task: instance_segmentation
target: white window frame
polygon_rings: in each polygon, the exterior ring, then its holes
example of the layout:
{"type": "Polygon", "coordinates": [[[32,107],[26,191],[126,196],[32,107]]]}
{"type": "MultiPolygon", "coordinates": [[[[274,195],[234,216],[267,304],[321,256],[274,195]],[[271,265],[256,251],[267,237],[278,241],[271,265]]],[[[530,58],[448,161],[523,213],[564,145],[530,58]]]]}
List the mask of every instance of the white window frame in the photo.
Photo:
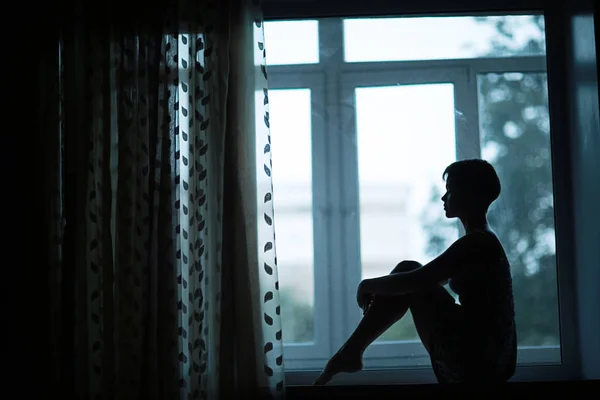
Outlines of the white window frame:
{"type": "MultiPolygon", "coordinates": [[[[480,157],[480,144],[477,75],[487,73],[546,73],[546,56],[383,62],[364,62],[348,63],[343,60],[343,52],[330,50],[343,48],[343,19],[319,20],[320,60],[318,64],[280,65],[268,67],[269,89],[310,88],[313,106],[319,107],[312,110],[313,160],[313,215],[315,238],[314,286],[315,290],[315,343],[301,344],[285,344],[285,357],[286,377],[288,385],[305,385],[311,383],[331,354],[344,343],[360,319],[360,312],[351,300],[361,278],[357,164],[354,89],[358,87],[387,86],[399,84],[454,83],[455,108],[463,114],[467,122],[456,126],[457,158],[480,157]]],[[[335,380],[334,385],[421,383],[436,383],[427,354],[420,341],[373,343],[365,354],[365,370],[352,374],[343,374],[335,380]]],[[[564,379],[571,376],[570,365],[553,362],[565,351],[559,346],[519,347],[517,372],[512,379],[516,381],[564,379]]],[[[569,327],[565,325],[563,301],[559,295],[561,340],[569,327]]],[[[558,273],[558,286],[563,284],[565,274],[558,273]]]]}

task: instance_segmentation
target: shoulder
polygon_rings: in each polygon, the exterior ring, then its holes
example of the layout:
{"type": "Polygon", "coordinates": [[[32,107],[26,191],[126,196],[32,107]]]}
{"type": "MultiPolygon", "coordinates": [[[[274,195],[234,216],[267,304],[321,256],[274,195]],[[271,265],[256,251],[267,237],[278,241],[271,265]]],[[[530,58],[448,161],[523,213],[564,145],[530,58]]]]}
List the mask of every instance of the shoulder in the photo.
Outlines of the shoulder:
{"type": "Polygon", "coordinates": [[[456,257],[461,258],[463,262],[466,261],[481,261],[489,258],[498,256],[503,250],[498,238],[493,231],[477,231],[465,235],[454,242],[451,248],[456,257]]]}

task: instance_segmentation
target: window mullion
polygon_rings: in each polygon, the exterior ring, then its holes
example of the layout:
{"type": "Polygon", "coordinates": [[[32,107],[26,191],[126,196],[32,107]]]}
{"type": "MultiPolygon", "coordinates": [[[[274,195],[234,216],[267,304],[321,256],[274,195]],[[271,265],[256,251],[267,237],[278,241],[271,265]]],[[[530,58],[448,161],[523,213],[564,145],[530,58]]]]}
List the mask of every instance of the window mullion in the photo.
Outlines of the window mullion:
{"type": "MultiPolygon", "coordinates": [[[[469,66],[455,70],[453,81],[455,97],[455,126],[456,148],[456,160],[479,158],[481,157],[481,146],[479,130],[479,119],[478,96],[477,75],[475,69],[469,66]]],[[[465,233],[463,225],[457,222],[458,229],[461,236],[465,233]]]]}
{"type": "Polygon", "coordinates": [[[345,209],[345,197],[343,175],[344,162],[343,158],[342,125],[341,120],[342,114],[340,96],[340,72],[343,61],[343,44],[342,19],[327,19],[319,21],[319,33],[320,61],[325,77],[325,103],[323,110],[326,117],[327,147],[328,194],[330,214],[329,235],[329,252],[330,258],[329,271],[329,325],[328,329],[331,346],[331,352],[335,351],[347,337],[347,331],[345,325],[348,319],[345,307],[347,303],[346,292],[346,275],[348,271],[345,254],[347,247],[345,243],[343,214],[345,209]]]}
{"type": "MultiPolygon", "coordinates": [[[[316,351],[316,359],[325,359],[330,350],[331,344],[329,332],[330,315],[329,311],[332,298],[330,291],[330,275],[327,269],[331,262],[331,251],[330,247],[331,239],[332,209],[328,189],[330,182],[328,161],[330,157],[329,151],[331,147],[327,138],[327,119],[323,117],[321,109],[325,100],[323,77],[319,76],[311,90],[312,161],[313,198],[315,207],[313,211],[314,241],[314,263],[313,267],[314,279],[314,315],[315,321],[314,328],[316,351]]],[[[313,354],[310,354],[311,358],[315,358],[313,354]]]]}
{"type": "Polygon", "coordinates": [[[477,77],[473,70],[467,67],[457,70],[453,75],[453,79],[455,98],[455,114],[456,156],[458,160],[462,159],[477,158],[481,157],[481,149],[479,133],[477,89],[477,77]]]}
{"type": "Polygon", "coordinates": [[[341,84],[339,103],[345,105],[341,110],[341,120],[340,145],[342,173],[343,191],[342,227],[341,234],[344,239],[343,258],[344,256],[343,273],[344,294],[343,303],[346,313],[344,342],[352,332],[360,320],[361,313],[355,301],[357,287],[362,278],[360,219],[360,207],[359,174],[357,139],[355,88],[351,82],[345,81],[341,84]]]}

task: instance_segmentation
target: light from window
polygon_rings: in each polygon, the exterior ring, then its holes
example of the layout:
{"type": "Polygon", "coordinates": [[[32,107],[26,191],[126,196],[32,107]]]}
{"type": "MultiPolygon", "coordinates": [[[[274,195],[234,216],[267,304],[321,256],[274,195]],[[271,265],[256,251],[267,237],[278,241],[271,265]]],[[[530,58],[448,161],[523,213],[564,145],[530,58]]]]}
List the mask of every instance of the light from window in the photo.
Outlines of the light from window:
{"type": "MultiPolygon", "coordinates": [[[[274,224],[276,232],[276,246],[280,291],[282,325],[284,344],[310,342],[314,339],[314,306],[313,237],[311,121],[311,91],[307,89],[292,89],[290,90],[269,90],[269,100],[274,214],[274,224]]],[[[257,103],[262,104],[264,94],[261,92],[257,94],[257,103]]],[[[256,120],[258,124],[264,124],[261,110],[256,120]]],[[[259,145],[257,151],[262,154],[263,146],[259,145]]]]}
{"type": "Polygon", "coordinates": [[[418,17],[355,19],[344,20],[344,58],[346,62],[393,61],[424,60],[533,55],[545,55],[544,23],[543,16],[513,16],[467,17],[418,17]]]}
{"type": "MultiPolygon", "coordinates": [[[[454,89],[451,83],[442,84],[404,85],[381,87],[365,87],[356,89],[356,109],[360,200],[360,238],[362,269],[362,280],[389,274],[392,268],[401,260],[415,260],[424,264],[431,260],[427,252],[427,221],[436,216],[443,216],[441,197],[445,190],[441,174],[445,167],[455,160],[456,149],[454,99],[454,89]]],[[[411,340],[418,339],[411,316],[406,316],[381,336],[378,340],[411,340]]],[[[455,240],[458,236],[456,223],[442,220],[434,229],[448,240],[455,240]]]]}
{"type": "Polygon", "coordinates": [[[543,73],[512,73],[496,74],[490,73],[478,75],[482,153],[484,158],[491,162],[497,170],[503,185],[501,196],[491,209],[489,219],[505,248],[511,264],[514,284],[516,319],[520,346],[559,346],[560,342],[556,264],[554,210],[547,84],[547,76],[543,73]]]}
{"type": "MultiPolygon", "coordinates": [[[[266,52],[267,65],[313,64],[319,62],[319,46],[318,21],[314,20],[304,20],[300,21],[273,21],[264,23],[264,37],[266,52]]],[[[259,65],[262,61],[260,52],[255,52],[255,64],[259,65]]]]}

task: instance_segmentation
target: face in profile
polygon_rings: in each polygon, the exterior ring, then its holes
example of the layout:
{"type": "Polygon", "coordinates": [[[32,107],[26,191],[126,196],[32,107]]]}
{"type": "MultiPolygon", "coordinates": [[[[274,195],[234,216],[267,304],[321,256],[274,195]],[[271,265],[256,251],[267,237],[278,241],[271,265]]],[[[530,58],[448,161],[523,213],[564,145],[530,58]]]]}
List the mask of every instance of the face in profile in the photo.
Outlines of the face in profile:
{"type": "Polygon", "coordinates": [[[477,199],[462,190],[454,185],[452,179],[449,178],[446,183],[446,192],[441,199],[444,205],[445,215],[448,218],[458,218],[466,216],[474,212],[479,209],[477,199]]]}
{"type": "Polygon", "coordinates": [[[446,186],[446,192],[442,198],[445,215],[448,218],[455,218],[460,216],[460,197],[456,190],[451,187],[447,181],[446,186]]]}

